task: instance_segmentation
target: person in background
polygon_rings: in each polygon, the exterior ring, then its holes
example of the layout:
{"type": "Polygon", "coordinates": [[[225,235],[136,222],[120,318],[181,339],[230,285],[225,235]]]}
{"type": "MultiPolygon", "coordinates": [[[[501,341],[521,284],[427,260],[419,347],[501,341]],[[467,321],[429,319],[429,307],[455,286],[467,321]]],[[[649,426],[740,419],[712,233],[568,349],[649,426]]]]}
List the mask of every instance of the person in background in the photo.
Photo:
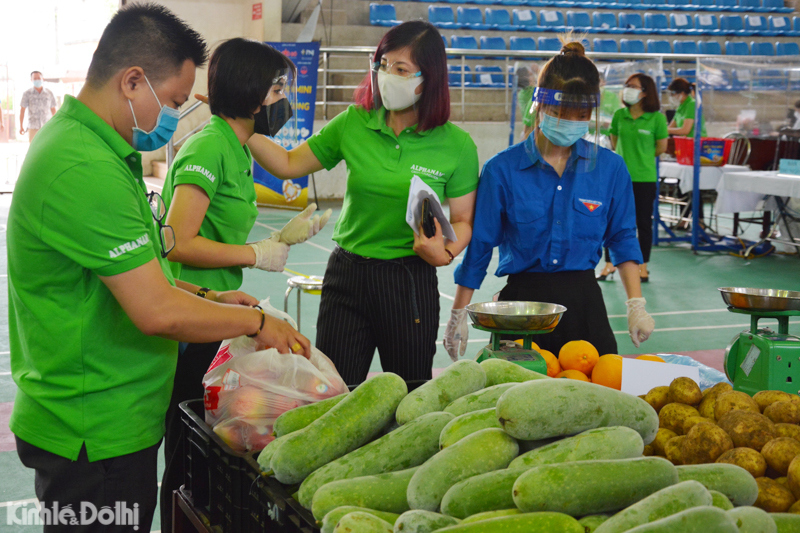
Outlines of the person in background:
{"type": "MultiPolygon", "coordinates": [[[[149,531],[158,500],[157,458],[176,367],[178,341],[202,343],[248,335],[260,345],[310,356],[310,342],[291,326],[253,307],[259,300],[239,291],[209,291],[201,298],[199,286],[173,278],[166,256],[174,245],[174,232],[164,221],[166,210],[160,195],[148,192],[142,176],[141,153],[162,147],[175,132],[180,108],[191,95],[196,68],[206,63],[207,50],[203,38],[162,5],[134,3],[117,11],[103,32],[89,66],[86,81],[77,98],[69,97],[30,147],[16,184],[8,218],[7,245],[11,374],[18,387],[9,424],[22,465],[35,470],[35,492],[43,508],[69,511],[77,521],[84,506],[124,508],[126,524],[88,524],[82,531],[149,531]]],[[[45,533],[76,530],[73,525],[45,525],[45,533]]]]}
{"type": "Polygon", "coordinates": [[[332,237],[337,244],[325,270],[317,328],[316,346],[333,361],[344,382],[355,385],[365,380],[377,346],[383,370],[396,373],[407,380],[431,379],[440,313],[436,267],[449,265],[470,242],[478,175],[477,147],[467,132],[449,122],[450,104],[444,43],[436,27],[425,21],[408,21],[392,28],[383,36],[372,58],[371,72],[355,92],[356,105],[352,105],[304,143],[290,151],[262,136],[254,136],[248,143],[256,161],[270,173],[286,180],[335,166],[344,159],[348,174],[343,206],[332,237]],[[435,236],[428,237],[405,221],[410,185],[412,178],[419,177],[442,201],[449,200],[450,219],[457,241],[446,241],[437,219],[435,236]]]}
{"type": "Polygon", "coordinates": [[[539,66],[535,63],[531,63],[520,67],[517,78],[518,82],[518,90],[517,97],[523,128],[521,139],[524,141],[530,134],[533,130],[533,125],[535,121],[535,110],[533,104],[532,98],[539,72],[539,66]]]}
{"type": "Polygon", "coordinates": [[[31,79],[33,87],[25,91],[22,96],[20,103],[20,134],[24,135],[26,131],[23,126],[26,113],[28,111],[28,131],[29,142],[31,142],[39,131],[49,119],[47,112],[50,111],[50,116],[54,116],[56,112],[56,101],[52,92],[43,86],[43,77],[41,72],[34,70],[31,74],[31,79]]]}
{"type": "MultiPolygon", "coordinates": [[[[612,149],[622,156],[633,181],[633,191],[635,203],[637,232],[643,261],[639,266],[640,282],[649,282],[648,265],[652,246],[652,219],[654,203],[657,192],[657,175],[655,158],[666,151],[668,138],[666,118],[659,110],[660,104],[655,82],[651,77],[641,73],[632,75],[626,80],[621,97],[624,106],[614,114],[609,131],[609,135],[612,149]]],[[[603,281],[612,277],[616,269],[610,258],[608,248],[604,248],[606,264],[597,279],[603,281]]]]}
{"type": "Polygon", "coordinates": [[[621,156],[584,139],[593,111],[599,104],[600,81],[597,67],[585,56],[583,44],[569,41],[541,70],[534,96],[537,113],[536,130],[526,140],[497,154],[484,165],[479,185],[473,236],[463,262],[455,269],[456,294],[443,343],[451,356],[465,355],[468,332],[465,307],[483,281],[495,247],[499,247],[499,266],[495,275],[509,278],[499,297],[500,301],[541,301],[564,305],[567,309],[554,331],[535,339],[541,347],[556,354],[565,343],[580,339],[588,341],[602,354],[617,353],[617,345],[594,271],[604,244],[608,246],[620,272],[627,295],[628,329],[635,346],[649,337],[655,326],[642,298],[638,268],[642,257],[636,237],[634,202],[631,179],[621,156]]]}

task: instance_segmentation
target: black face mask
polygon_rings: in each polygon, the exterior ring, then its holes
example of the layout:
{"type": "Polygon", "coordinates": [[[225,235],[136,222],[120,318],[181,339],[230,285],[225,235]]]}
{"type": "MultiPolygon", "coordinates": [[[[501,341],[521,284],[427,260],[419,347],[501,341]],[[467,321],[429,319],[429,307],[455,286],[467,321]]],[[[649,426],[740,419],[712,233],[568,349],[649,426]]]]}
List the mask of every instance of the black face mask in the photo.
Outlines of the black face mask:
{"type": "Polygon", "coordinates": [[[254,115],[254,132],[260,134],[274,137],[289,120],[293,115],[293,111],[286,97],[280,100],[267,106],[262,105],[260,111],[254,115]]]}

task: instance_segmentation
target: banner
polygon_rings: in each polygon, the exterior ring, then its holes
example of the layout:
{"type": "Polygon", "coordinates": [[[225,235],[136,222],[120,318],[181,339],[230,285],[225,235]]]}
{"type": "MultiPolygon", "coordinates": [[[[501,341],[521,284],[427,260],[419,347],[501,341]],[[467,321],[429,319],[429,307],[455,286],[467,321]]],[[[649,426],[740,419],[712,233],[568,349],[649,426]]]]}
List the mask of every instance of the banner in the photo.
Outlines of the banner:
{"type": "MultiPolygon", "coordinates": [[[[297,108],[293,110],[297,120],[297,132],[289,125],[295,123],[291,120],[278,134],[274,140],[286,148],[293,149],[310,137],[313,132],[320,46],[320,42],[292,43],[267,42],[291,59],[297,68],[297,108]]],[[[258,204],[301,209],[308,204],[308,176],[290,180],[282,180],[275,177],[254,162],[253,176],[255,183],[258,204]]]]}

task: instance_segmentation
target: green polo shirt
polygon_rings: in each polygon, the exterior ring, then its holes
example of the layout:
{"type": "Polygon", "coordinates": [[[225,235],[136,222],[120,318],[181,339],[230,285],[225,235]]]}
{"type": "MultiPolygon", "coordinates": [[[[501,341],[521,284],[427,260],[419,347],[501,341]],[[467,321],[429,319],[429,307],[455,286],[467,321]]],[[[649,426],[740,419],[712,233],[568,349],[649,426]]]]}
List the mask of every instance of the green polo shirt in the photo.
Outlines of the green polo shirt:
{"type": "Polygon", "coordinates": [[[385,108],[369,111],[352,104],[307,141],[308,145],[323,166],[329,170],[343,159],[347,164],[347,183],[342,210],[333,235],[334,241],[347,251],[367,257],[385,260],[414,255],[413,249],[414,233],[405,220],[410,184],[413,177],[418,176],[435,191],[439,199],[459,197],[476,190],[479,181],[477,147],[467,132],[449,122],[441,126],[422,132],[416,132],[414,127],[404,129],[398,137],[387,125],[385,108]]]}
{"type": "Polygon", "coordinates": [[[164,433],[164,422],[176,366],[177,342],[144,334],[135,326],[100,277],[125,273],[157,258],[169,282],[174,284],[167,260],[161,259],[160,242],[142,178],[141,156],[116,131],[77,99],[66,95],[63,107],[41,130],[29,150],[16,185],[8,218],[7,241],[11,373],[18,387],[9,426],[19,438],[50,452],[75,461],[84,442],[90,462],[135,452],[158,443],[164,433]]]}
{"type": "MultiPolygon", "coordinates": [[[[685,119],[695,120],[695,101],[691,96],[687,96],[676,110],[673,119],[677,128],[682,127],[685,119]]],[[[707,137],[707,133],[704,118],[701,124],[701,137],[707,137]]],[[[694,137],[694,124],[690,131],[686,136],[694,137]]]]}
{"type": "Polygon", "coordinates": [[[666,139],[668,135],[666,118],[661,112],[646,112],[634,120],[628,107],[623,107],[614,114],[609,130],[609,134],[617,137],[616,152],[623,157],[633,182],[657,182],[655,158],[656,144],[658,140],[666,139]]]}
{"type": "MultiPolygon", "coordinates": [[[[258,215],[257,198],[252,173],[252,159],[248,146],[242,146],[231,127],[223,118],[214,115],[202,131],[190,137],[181,148],[168,172],[163,191],[165,203],[170,206],[176,185],[191,184],[200,187],[209,197],[210,203],[197,235],[219,243],[241,245],[245,243],[258,215]]],[[[211,268],[196,267],[179,263],[170,263],[175,278],[201,286],[221,291],[240,289],[243,280],[242,266],[211,268]]]]}
{"type": "Polygon", "coordinates": [[[535,109],[533,109],[533,103],[532,98],[535,87],[533,86],[528,86],[518,91],[518,104],[520,109],[521,119],[523,126],[532,127],[534,124],[536,113],[535,109]]]}

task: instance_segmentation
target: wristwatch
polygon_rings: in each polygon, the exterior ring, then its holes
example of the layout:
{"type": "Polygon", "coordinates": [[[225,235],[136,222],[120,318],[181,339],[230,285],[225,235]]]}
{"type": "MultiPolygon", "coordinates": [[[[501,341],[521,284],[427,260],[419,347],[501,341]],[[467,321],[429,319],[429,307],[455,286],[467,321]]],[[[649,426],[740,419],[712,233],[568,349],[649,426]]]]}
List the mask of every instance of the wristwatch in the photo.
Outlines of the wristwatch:
{"type": "Polygon", "coordinates": [[[206,287],[203,287],[198,290],[195,294],[200,297],[202,298],[206,298],[207,294],[211,291],[211,289],[206,287]]]}

